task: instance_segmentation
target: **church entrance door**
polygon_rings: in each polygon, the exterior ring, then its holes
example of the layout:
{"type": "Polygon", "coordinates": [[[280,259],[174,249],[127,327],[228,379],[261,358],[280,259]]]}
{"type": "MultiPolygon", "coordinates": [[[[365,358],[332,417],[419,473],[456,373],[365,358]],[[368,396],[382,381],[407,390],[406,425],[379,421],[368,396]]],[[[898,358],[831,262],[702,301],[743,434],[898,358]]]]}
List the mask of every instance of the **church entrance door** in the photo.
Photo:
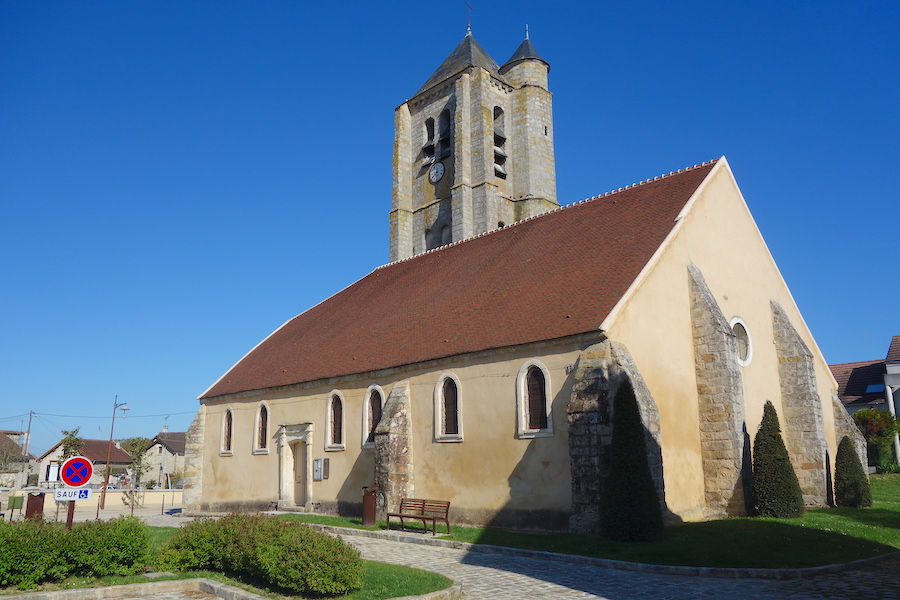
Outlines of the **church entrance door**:
{"type": "Polygon", "coordinates": [[[294,461],[294,504],[297,506],[304,506],[307,502],[307,457],[308,447],[305,442],[299,442],[291,445],[294,461]]]}

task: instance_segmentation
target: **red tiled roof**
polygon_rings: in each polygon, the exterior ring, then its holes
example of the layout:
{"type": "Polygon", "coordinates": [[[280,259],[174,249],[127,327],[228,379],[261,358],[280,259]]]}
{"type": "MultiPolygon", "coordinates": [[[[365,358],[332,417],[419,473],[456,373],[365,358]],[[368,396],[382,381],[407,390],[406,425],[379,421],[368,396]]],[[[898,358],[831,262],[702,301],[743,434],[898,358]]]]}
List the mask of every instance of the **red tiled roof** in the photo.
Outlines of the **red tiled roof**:
{"type": "MultiPolygon", "coordinates": [[[[111,463],[131,463],[133,458],[125,451],[107,440],[102,440],[82,439],[83,447],[80,454],[93,462],[97,462],[106,463],[108,454],[111,463]]],[[[44,458],[50,454],[59,447],[62,442],[61,441],[42,455],[40,459],[44,458]]]]}
{"type": "Polygon", "coordinates": [[[885,361],[885,362],[890,363],[900,363],[900,336],[893,336],[885,361]]]}
{"type": "Polygon", "coordinates": [[[884,382],[885,360],[876,360],[830,365],[828,365],[838,384],[838,395],[843,404],[877,404],[883,402],[885,398],[884,391],[866,393],[867,386],[884,382]]]}
{"type": "Polygon", "coordinates": [[[288,322],[261,343],[200,397],[204,399],[245,391],[270,388],[410,364],[443,357],[596,331],[674,226],[676,217],[716,164],[712,161],[573,205],[476,237],[382,267],[288,322]]]}

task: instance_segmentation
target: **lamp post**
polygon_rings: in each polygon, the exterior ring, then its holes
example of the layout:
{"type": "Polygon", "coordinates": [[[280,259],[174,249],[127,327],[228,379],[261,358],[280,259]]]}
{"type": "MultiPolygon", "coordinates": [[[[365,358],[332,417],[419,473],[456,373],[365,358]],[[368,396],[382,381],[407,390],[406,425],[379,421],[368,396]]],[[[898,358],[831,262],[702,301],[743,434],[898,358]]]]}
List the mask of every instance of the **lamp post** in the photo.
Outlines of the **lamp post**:
{"type": "Polygon", "coordinates": [[[129,410],[126,403],[117,403],[117,394],[114,399],[114,403],[111,422],[110,436],[106,464],[106,470],[100,501],[97,510],[97,518],[99,518],[99,513],[100,509],[105,509],[105,502],[110,473],[111,452],[113,441],[113,437],[116,409],[122,408],[123,414],[123,418],[125,418],[125,411],[129,410]]]}

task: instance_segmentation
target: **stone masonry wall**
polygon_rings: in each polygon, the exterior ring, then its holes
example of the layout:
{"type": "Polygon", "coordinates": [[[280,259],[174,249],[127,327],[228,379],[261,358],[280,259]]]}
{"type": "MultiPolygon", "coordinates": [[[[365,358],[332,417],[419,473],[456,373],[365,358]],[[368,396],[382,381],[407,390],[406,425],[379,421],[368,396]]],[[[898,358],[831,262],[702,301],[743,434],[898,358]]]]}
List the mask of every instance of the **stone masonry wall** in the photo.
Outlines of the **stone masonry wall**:
{"type": "Polygon", "coordinates": [[[186,433],[184,465],[184,474],[182,507],[184,512],[197,511],[201,510],[203,451],[206,417],[206,406],[202,404],[186,433]]]}
{"type": "Polygon", "coordinates": [[[838,397],[836,391],[832,395],[832,408],[834,415],[836,441],[839,442],[844,436],[848,436],[851,440],[863,466],[867,466],[867,445],[864,437],[855,423],[846,410],[838,397]]]}
{"type": "Polygon", "coordinates": [[[380,518],[384,518],[388,509],[396,509],[402,497],[414,497],[413,436],[410,411],[411,407],[408,379],[395,384],[385,404],[381,420],[375,430],[375,484],[378,488],[377,511],[380,518]]]}
{"type": "Polygon", "coordinates": [[[570,530],[581,533],[595,533],[599,523],[601,492],[609,466],[609,449],[612,439],[612,401],[619,386],[626,380],[632,381],[645,429],[649,465],[662,506],[665,510],[665,500],[661,448],[661,436],[658,409],[627,348],[622,344],[607,339],[585,349],[579,357],[572,394],[567,409],[569,451],[572,475],[573,514],[570,519],[570,530]]]}
{"type": "Polygon", "coordinates": [[[742,378],[737,358],[734,334],[698,268],[692,264],[688,267],[690,282],[691,315],[699,412],[699,422],[707,517],[716,517],[742,515],[746,513],[744,486],[748,474],[745,465],[745,422],[742,378]]]}
{"type": "Polygon", "coordinates": [[[781,392],[785,441],[791,460],[799,479],[806,506],[825,506],[827,498],[826,449],[821,401],[818,391],[812,354],[791,323],[782,307],[772,300],[771,307],[781,392]]]}

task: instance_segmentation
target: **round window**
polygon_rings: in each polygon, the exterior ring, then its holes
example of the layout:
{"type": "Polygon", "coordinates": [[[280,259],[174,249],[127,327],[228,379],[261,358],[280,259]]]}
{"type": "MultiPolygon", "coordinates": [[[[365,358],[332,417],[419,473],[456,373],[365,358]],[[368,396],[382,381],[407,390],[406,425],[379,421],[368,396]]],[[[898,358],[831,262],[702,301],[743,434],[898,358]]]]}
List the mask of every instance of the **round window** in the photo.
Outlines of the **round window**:
{"type": "Polygon", "coordinates": [[[747,366],[751,358],[751,343],[749,334],[745,323],[740,318],[734,318],[731,323],[732,330],[735,336],[737,358],[739,363],[743,366],[747,366]]]}

